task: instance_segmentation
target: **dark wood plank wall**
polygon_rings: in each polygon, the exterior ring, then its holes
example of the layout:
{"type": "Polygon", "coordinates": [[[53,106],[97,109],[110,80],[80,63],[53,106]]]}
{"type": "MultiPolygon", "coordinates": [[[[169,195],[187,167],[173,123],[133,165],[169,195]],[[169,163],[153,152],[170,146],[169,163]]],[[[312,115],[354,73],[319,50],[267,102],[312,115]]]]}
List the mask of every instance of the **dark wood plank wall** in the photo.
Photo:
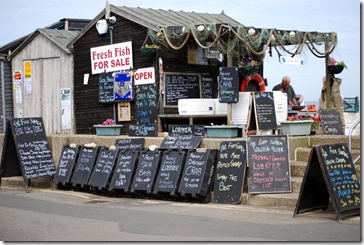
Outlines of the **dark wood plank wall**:
{"type": "MultiPolygon", "coordinates": [[[[110,37],[109,32],[105,37],[101,37],[97,32],[96,28],[91,28],[87,33],[74,44],[74,88],[76,127],[76,134],[96,134],[93,125],[101,123],[108,118],[113,118],[114,112],[113,103],[98,103],[98,80],[99,74],[91,75],[91,71],[90,48],[110,44],[110,37]],[[90,74],[88,85],[83,85],[83,78],[86,73],[90,74]]],[[[158,88],[159,83],[158,57],[162,57],[165,72],[189,72],[198,73],[209,72],[213,75],[218,76],[218,66],[192,65],[187,64],[187,48],[176,51],[170,48],[163,47],[159,49],[156,56],[146,56],[142,54],[140,50],[145,40],[147,33],[146,28],[114,14],[118,18],[113,30],[113,43],[132,41],[133,49],[133,59],[134,69],[149,67],[155,67],[156,81],[158,88]]],[[[135,115],[135,102],[131,101],[131,112],[132,120],[129,122],[121,122],[124,126],[121,133],[126,135],[130,124],[136,124],[135,115]]],[[[164,109],[164,113],[178,113],[178,109],[164,109]]],[[[196,46],[195,42],[188,45],[196,46]]],[[[117,102],[115,106],[117,111],[117,102]]]]}
{"type": "MultiPolygon", "coordinates": [[[[0,65],[0,74],[3,73],[4,77],[0,79],[0,109],[1,109],[0,113],[3,117],[7,119],[11,119],[15,117],[14,116],[13,111],[14,111],[13,104],[13,88],[12,77],[11,62],[10,62],[6,60],[1,60],[2,65],[0,65]],[[3,113],[3,109],[5,109],[5,116],[3,113]],[[2,91],[3,85],[4,83],[4,91],[2,91]],[[3,104],[3,100],[5,103],[6,104],[3,104]],[[4,101],[2,96],[4,96],[4,101]]],[[[6,125],[3,124],[3,118],[1,118],[0,123],[0,132],[5,132],[6,125]]]]}

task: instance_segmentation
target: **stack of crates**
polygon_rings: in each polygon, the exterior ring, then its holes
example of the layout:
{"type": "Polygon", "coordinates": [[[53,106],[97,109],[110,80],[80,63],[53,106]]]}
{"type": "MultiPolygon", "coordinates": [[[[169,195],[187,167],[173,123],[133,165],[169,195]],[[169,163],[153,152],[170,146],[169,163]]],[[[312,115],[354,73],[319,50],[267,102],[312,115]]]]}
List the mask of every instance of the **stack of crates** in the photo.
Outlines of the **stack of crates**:
{"type": "Polygon", "coordinates": [[[359,112],[359,98],[358,96],[354,98],[350,98],[344,97],[343,102],[344,112],[359,112]]]}

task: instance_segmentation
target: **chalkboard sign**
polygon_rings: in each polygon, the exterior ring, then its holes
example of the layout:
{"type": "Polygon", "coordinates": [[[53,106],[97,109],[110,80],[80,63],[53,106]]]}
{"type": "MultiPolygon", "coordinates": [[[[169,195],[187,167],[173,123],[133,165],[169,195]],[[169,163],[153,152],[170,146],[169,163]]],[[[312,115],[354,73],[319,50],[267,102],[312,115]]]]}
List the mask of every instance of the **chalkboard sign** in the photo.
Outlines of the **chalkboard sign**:
{"type": "Polygon", "coordinates": [[[246,141],[228,141],[220,143],[220,149],[217,162],[214,181],[214,202],[218,203],[239,204],[241,201],[241,194],[243,189],[246,167],[246,141]]]}
{"type": "Polygon", "coordinates": [[[159,150],[152,151],[146,150],[141,152],[138,162],[137,167],[130,191],[132,192],[137,191],[146,191],[147,193],[151,193],[153,188],[154,188],[154,184],[159,167],[161,155],[162,152],[159,150]]]}
{"type": "Polygon", "coordinates": [[[74,147],[72,147],[68,145],[64,145],[61,154],[58,164],[57,172],[56,173],[54,178],[54,182],[58,184],[66,185],[66,184],[70,183],[71,178],[74,171],[74,170],[81,147],[81,146],[77,145],[74,147]]]}
{"type": "Polygon", "coordinates": [[[178,107],[178,99],[197,98],[201,98],[200,89],[200,74],[186,73],[182,73],[180,74],[165,72],[165,83],[164,106],[167,107],[178,107]]]}
{"type": "Polygon", "coordinates": [[[204,136],[205,132],[205,128],[204,125],[168,125],[168,132],[170,136],[190,135],[200,136],[204,136]]]}
{"type": "Polygon", "coordinates": [[[156,84],[149,84],[145,85],[142,85],[136,86],[135,91],[136,95],[135,102],[135,116],[137,124],[157,124],[158,122],[157,104],[157,100],[158,88],[156,84]]]}
{"type": "Polygon", "coordinates": [[[321,120],[321,126],[323,130],[323,134],[326,135],[344,135],[344,132],[340,115],[338,109],[321,109],[320,108],[319,113],[321,120]]]}
{"type": "Polygon", "coordinates": [[[164,152],[162,158],[155,186],[153,193],[168,193],[172,196],[176,194],[180,180],[181,174],[183,170],[183,164],[185,159],[186,151],[180,150],[169,150],[164,152]]]}
{"type": "Polygon", "coordinates": [[[186,135],[183,135],[179,136],[168,136],[164,138],[160,146],[161,149],[196,149],[200,144],[203,138],[202,136],[186,135]]]}
{"type": "Polygon", "coordinates": [[[24,180],[28,180],[43,177],[50,177],[54,176],[56,172],[49,144],[46,135],[42,118],[23,118],[8,120],[6,127],[6,132],[3,147],[1,167],[1,173],[0,177],[7,177],[23,175],[24,180]]]}
{"type": "Polygon", "coordinates": [[[99,78],[99,102],[102,103],[109,103],[114,102],[115,98],[114,91],[114,78],[112,75],[112,73],[100,73],[99,78]]]}
{"type": "Polygon", "coordinates": [[[202,73],[201,76],[201,97],[204,98],[217,98],[218,96],[218,90],[217,81],[216,77],[211,75],[208,73],[202,73]]]}
{"type": "Polygon", "coordinates": [[[109,188],[110,191],[117,190],[122,190],[126,192],[130,190],[131,185],[134,175],[138,160],[138,159],[140,152],[139,150],[130,149],[125,151],[120,151],[118,157],[113,175],[109,188]]]}
{"type": "Polygon", "coordinates": [[[94,148],[90,147],[82,146],[80,152],[71,181],[73,186],[79,185],[83,187],[87,185],[92,172],[100,150],[102,147],[97,146],[94,148]]]}
{"type": "Polygon", "coordinates": [[[143,138],[127,138],[123,139],[117,139],[115,145],[118,149],[122,150],[133,149],[140,149],[144,148],[145,139],[143,138]]]}
{"type": "Polygon", "coordinates": [[[276,129],[277,127],[277,123],[275,110],[273,92],[255,92],[253,98],[254,98],[253,102],[254,106],[256,119],[258,128],[258,130],[269,130],[276,129]]]}
{"type": "Polygon", "coordinates": [[[100,190],[104,188],[108,188],[109,181],[112,175],[115,164],[119,150],[118,149],[114,150],[112,150],[104,148],[100,150],[97,160],[93,169],[89,180],[88,183],[89,186],[94,187],[100,190]]]}
{"type": "Polygon", "coordinates": [[[251,136],[247,138],[247,163],[249,167],[248,190],[249,193],[265,193],[286,192],[290,192],[291,190],[290,168],[289,161],[288,140],[287,136],[278,136],[269,135],[265,136],[251,136]]]}
{"type": "Polygon", "coordinates": [[[178,193],[180,193],[182,197],[187,194],[197,198],[202,197],[206,197],[211,193],[212,180],[216,164],[217,150],[208,149],[204,152],[200,152],[193,150],[189,150],[187,154],[182,175],[178,189],[178,193]]]}
{"type": "Polygon", "coordinates": [[[308,164],[301,187],[300,193],[294,214],[296,214],[319,209],[326,209],[330,198],[339,221],[342,216],[360,215],[361,197],[360,184],[347,144],[340,143],[342,144],[320,145],[312,148],[308,164]]]}
{"type": "Polygon", "coordinates": [[[135,125],[131,124],[129,125],[128,134],[130,136],[149,137],[153,137],[158,135],[158,128],[157,124],[152,124],[144,125],[146,124],[135,125]]]}
{"type": "Polygon", "coordinates": [[[222,103],[237,103],[239,100],[239,77],[238,68],[236,67],[220,67],[219,72],[219,102],[222,103]]]}

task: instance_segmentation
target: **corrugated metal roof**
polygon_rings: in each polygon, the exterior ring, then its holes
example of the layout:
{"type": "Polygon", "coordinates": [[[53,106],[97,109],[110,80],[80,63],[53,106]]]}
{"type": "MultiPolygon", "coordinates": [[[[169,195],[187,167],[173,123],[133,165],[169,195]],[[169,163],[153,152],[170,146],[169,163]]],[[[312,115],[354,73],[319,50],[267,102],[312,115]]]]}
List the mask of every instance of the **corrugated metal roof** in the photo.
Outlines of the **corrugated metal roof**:
{"type": "MultiPolygon", "coordinates": [[[[146,9],[138,7],[134,8],[130,7],[110,5],[110,12],[111,12],[149,29],[156,31],[159,31],[161,27],[174,26],[187,26],[192,24],[196,25],[203,24],[228,24],[232,26],[243,26],[242,24],[226,15],[223,10],[220,14],[205,13],[189,12],[169,10],[155,9],[150,8],[146,9]]],[[[103,18],[105,14],[106,10],[104,8],[79,34],[75,39],[70,42],[69,46],[71,46],[86,33],[89,29],[93,28],[97,21],[103,18]]]]}
{"type": "Polygon", "coordinates": [[[68,54],[72,53],[71,52],[67,46],[74,38],[80,31],[59,30],[57,29],[38,28],[38,29],[28,36],[11,54],[8,58],[9,60],[14,56],[21,50],[29,43],[38,35],[40,34],[47,38],[56,45],[63,50],[68,54]]]}
{"type": "Polygon", "coordinates": [[[203,24],[228,24],[232,26],[242,26],[242,24],[226,15],[223,11],[219,14],[190,12],[158,9],[158,10],[149,8],[145,9],[138,7],[137,8],[114,6],[110,5],[112,6],[111,11],[121,16],[155,31],[159,31],[160,27],[175,26],[183,26],[203,24]]]}

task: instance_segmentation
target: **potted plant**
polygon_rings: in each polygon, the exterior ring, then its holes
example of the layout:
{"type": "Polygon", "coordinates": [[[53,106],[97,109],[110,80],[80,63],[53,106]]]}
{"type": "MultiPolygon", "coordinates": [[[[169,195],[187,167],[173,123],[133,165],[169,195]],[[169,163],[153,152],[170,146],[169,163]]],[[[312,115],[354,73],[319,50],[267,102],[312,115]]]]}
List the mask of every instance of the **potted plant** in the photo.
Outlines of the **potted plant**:
{"type": "Polygon", "coordinates": [[[338,74],[342,72],[344,68],[347,69],[348,69],[344,61],[343,60],[339,61],[338,62],[335,58],[331,57],[328,62],[328,66],[327,67],[328,71],[331,75],[338,74]]]}
{"type": "Polygon", "coordinates": [[[239,59],[238,66],[240,74],[246,77],[251,75],[257,73],[259,69],[259,63],[252,58],[244,58],[240,60],[239,59]]]}
{"type": "Polygon", "coordinates": [[[296,136],[310,135],[311,131],[311,126],[314,121],[312,120],[307,120],[302,117],[303,116],[298,117],[292,116],[288,116],[286,121],[282,121],[281,124],[281,134],[285,135],[296,136]]]}
{"type": "Polygon", "coordinates": [[[140,49],[143,54],[147,56],[151,56],[155,54],[157,50],[157,49],[161,48],[157,45],[153,44],[146,44],[140,49]]]}
{"type": "Polygon", "coordinates": [[[116,124],[114,119],[106,119],[102,124],[94,125],[94,126],[96,129],[96,135],[103,136],[111,136],[120,135],[121,128],[123,127],[122,125],[118,125],[116,124]]]}
{"type": "Polygon", "coordinates": [[[309,134],[313,135],[317,134],[317,132],[321,126],[321,119],[322,118],[313,116],[312,118],[313,122],[312,121],[310,131],[311,133],[309,134]]]}

